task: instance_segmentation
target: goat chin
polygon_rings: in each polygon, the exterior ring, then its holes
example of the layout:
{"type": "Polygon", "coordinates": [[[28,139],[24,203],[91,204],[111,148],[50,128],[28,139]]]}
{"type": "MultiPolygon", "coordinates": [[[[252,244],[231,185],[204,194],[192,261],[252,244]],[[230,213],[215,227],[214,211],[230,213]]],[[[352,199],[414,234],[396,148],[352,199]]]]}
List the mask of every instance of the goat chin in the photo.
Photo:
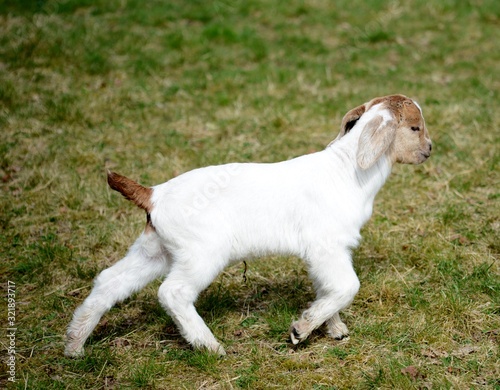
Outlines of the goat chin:
{"type": "Polygon", "coordinates": [[[294,344],[306,339],[313,330],[326,322],[329,335],[338,339],[348,336],[347,328],[338,314],[352,302],[360,286],[352,266],[351,249],[359,243],[361,226],[371,217],[374,198],[389,176],[393,163],[400,161],[419,163],[423,155],[429,157],[431,146],[420,107],[414,102],[400,94],[374,99],[348,112],[342,122],[340,134],[325,150],[286,161],[269,164],[248,163],[206,167],[191,171],[150,189],[114,172],[107,173],[110,186],[147,212],[147,227],[122,260],[100,273],[90,294],[75,312],[67,332],[66,355],[79,356],[83,351],[83,345],[103,314],[117,302],[125,299],[159,276],[165,278],[157,293],[161,304],[176,323],[185,339],[196,348],[205,348],[215,353],[224,354],[223,348],[195,310],[194,303],[199,294],[230,263],[268,254],[292,254],[303,258],[307,265],[317,293],[317,298],[298,320],[291,324],[290,337],[294,344]]]}

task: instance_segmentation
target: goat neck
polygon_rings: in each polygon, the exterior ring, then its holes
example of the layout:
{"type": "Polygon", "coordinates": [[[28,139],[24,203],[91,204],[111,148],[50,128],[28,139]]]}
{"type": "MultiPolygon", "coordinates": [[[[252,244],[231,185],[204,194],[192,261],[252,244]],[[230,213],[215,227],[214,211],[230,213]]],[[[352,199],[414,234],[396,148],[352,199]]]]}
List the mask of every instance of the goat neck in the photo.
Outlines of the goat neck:
{"type": "MultiPolygon", "coordinates": [[[[360,136],[365,124],[371,119],[370,115],[365,114],[359,121],[346,135],[332,143],[326,149],[332,159],[334,164],[343,168],[343,174],[348,176],[366,196],[366,200],[372,202],[377,194],[388,178],[391,172],[392,164],[390,160],[386,154],[382,155],[374,165],[364,171],[358,164],[356,158],[358,143],[360,136]]],[[[340,171],[336,170],[337,174],[340,171]]]]}

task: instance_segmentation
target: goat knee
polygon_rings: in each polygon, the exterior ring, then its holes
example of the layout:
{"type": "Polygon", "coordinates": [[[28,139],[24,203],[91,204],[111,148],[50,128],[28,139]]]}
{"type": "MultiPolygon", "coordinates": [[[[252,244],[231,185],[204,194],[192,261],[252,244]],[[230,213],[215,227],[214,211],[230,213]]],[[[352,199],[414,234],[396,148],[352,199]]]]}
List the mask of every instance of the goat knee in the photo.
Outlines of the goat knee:
{"type": "Polygon", "coordinates": [[[189,290],[184,286],[171,283],[165,283],[160,286],[158,293],[158,297],[160,302],[162,306],[169,314],[175,318],[175,313],[183,307],[194,302],[197,297],[190,298],[189,290]]]}
{"type": "Polygon", "coordinates": [[[346,307],[351,304],[354,298],[358,292],[360,288],[360,284],[359,280],[355,274],[346,279],[339,291],[339,293],[342,297],[344,302],[344,306],[340,310],[344,309],[346,307]]]}

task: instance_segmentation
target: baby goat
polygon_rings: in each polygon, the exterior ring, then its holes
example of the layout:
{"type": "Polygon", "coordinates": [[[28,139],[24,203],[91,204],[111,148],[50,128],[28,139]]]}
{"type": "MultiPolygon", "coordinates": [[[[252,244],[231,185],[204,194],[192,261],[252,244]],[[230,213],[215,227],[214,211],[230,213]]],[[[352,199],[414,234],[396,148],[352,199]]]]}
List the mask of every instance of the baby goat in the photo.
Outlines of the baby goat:
{"type": "Polygon", "coordinates": [[[122,260],[100,273],[90,294],[75,312],[67,333],[66,356],[82,355],[84,343],[103,315],[116,303],[125,299],[158,277],[165,277],[158,293],[161,304],[176,323],[182,335],[194,348],[204,348],[223,355],[224,350],[197,312],[194,303],[199,295],[227,265],[253,257],[279,253],[300,256],[306,263],[318,297],[290,327],[290,336],[294,345],[306,339],[313,330],[326,323],[329,335],[340,340],[348,334],[347,326],[340,319],[339,312],[350,304],[358,291],[360,284],[352,265],[351,249],[357,246],[361,228],[371,216],[374,198],[388,177],[394,163],[420,164],[430,156],[431,144],[419,104],[403,95],[394,95],[374,99],[348,112],[343,119],[340,134],[325,150],[286,161],[269,164],[246,163],[214,166],[193,170],[154,187],[147,188],[123,176],[108,172],[109,185],[147,212],[147,226],[122,260]]]}

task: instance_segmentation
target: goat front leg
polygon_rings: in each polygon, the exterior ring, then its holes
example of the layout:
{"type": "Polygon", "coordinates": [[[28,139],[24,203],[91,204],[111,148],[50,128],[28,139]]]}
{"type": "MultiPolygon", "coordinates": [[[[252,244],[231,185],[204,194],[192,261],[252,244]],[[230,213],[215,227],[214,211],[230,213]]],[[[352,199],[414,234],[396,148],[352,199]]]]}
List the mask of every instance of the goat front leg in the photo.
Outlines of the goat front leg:
{"type": "Polygon", "coordinates": [[[300,319],[292,323],[290,330],[290,336],[293,344],[297,344],[307,338],[311,332],[319,327],[328,320],[329,332],[334,338],[341,338],[348,334],[347,328],[338,315],[339,311],[347,307],[352,301],[359,290],[360,284],[353,268],[349,249],[346,248],[337,250],[334,256],[324,254],[309,258],[310,273],[315,285],[317,297],[309,309],[305,310],[300,319]]]}

